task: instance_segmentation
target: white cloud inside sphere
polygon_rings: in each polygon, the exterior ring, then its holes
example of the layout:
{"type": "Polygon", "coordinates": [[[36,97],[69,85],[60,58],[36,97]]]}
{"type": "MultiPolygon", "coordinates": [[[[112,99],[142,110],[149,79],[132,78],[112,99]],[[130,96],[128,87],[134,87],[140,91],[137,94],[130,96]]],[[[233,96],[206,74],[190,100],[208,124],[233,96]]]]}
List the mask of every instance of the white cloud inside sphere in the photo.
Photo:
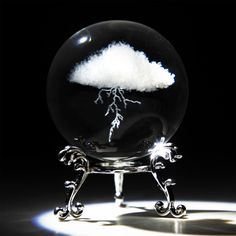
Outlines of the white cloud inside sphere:
{"type": "Polygon", "coordinates": [[[175,82],[174,77],[176,76],[162,66],[161,62],[149,61],[144,52],[134,50],[134,48],[128,44],[120,42],[114,42],[101,50],[96,54],[90,56],[88,59],[76,64],[69,78],[70,81],[84,85],[100,88],[108,88],[119,87],[126,90],[132,90],[150,92],[159,89],[167,88],[175,82]]]}

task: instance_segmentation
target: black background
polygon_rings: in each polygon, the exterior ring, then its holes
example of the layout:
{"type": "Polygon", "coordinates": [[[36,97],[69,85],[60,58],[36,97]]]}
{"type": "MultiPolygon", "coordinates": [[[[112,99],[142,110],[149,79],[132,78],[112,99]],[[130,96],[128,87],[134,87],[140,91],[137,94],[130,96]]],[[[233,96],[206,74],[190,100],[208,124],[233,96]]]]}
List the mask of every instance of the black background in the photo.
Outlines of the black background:
{"type": "MultiPolygon", "coordinates": [[[[48,204],[52,208],[63,201],[64,194],[63,183],[65,179],[72,179],[73,171],[57,161],[57,152],[67,144],[56,129],[49,115],[46,98],[46,84],[48,70],[55,54],[64,41],[78,30],[89,25],[100,21],[116,19],[136,21],[147,25],[155,29],[170,41],[182,58],[189,78],[189,102],[185,117],[182,124],[172,140],[180,148],[179,152],[184,155],[183,159],[169,168],[168,177],[173,177],[178,181],[175,189],[176,197],[182,199],[219,200],[236,201],[236,195],[235,108],[235,47],[236,43],[235,34],[236,29],[235,8],[233,1],[214,3],[188,3],[173,1],[158,1],[128,4],[110,1],[106,4],[91,3],[86,5],[78,0],[76,2],[40,4],[1,2],[0,12],[1,66],[0,82],[1,88],[0,112],[1,126],[0,132],[1,184],[1,195],[5,200],[6,209],[12,204],[20,204],[23,209],[25,205],[34,207],[35,198],[43,210],[48,204]]],[[[137,199],[157,199],[162,196],[156,189],[154,179],[148,174],[128,175],[125,180],[125,192],[128,200],[137,199]]],[[[91,175],[81,191],[81,200],[86,203],[90,198],[95,201],[112,200],[113,193],[112,176],[91,175]]]]}

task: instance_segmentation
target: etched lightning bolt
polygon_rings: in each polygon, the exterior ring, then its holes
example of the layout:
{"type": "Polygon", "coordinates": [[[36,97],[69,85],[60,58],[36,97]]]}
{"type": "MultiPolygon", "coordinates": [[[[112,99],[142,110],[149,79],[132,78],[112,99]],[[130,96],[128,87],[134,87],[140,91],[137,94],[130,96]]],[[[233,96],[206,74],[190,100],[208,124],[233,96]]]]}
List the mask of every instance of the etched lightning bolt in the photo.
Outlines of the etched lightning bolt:
{"type": "Polygon", "coordinates": [[[125,98],[124,94],[125,92],[122,88],[118,87],[114,87],[110,88],[103,88],[99,91],[97,99],[94,101],[96,105],[97,104],[100,102],[102,104],[104,103],[103,98],[103,94],[107,94],[105,95],[109,98],[111,98],[111,102],[108,106],[105,116],[107,116],[110,114],[114,113],[116,115],[111,123],[111,125],[109,133],[108,141],[111,142],[111,140],[114,130],[119,128],[121,121],[123,121],[124,117],[121,114],[121,104],[126,110],[128,102],[129,103],[138,104],[140,105],[141,103],[140,101],[136,101],[125,98]]]}

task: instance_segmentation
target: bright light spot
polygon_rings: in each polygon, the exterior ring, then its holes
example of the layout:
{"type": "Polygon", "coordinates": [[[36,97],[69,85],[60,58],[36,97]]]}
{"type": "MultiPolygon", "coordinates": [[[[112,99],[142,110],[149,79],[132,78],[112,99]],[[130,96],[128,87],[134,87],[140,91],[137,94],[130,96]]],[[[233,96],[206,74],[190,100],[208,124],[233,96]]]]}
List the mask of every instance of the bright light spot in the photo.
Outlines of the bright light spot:
{"type": "Polygon", "coordinates": [[[155,142],[153,147],[152,148],[148,150],[151,155],[150,156],[151,159],[153,159],[157,157],[158,156],[162,157],[168,160],[169,159],[171,158],[172,149],[171,146],[172,145],[171,143],[167,143],[166,144],[165,139],[163,136],[159,141],[155,142]]]}
{"type": "Polygon", "coordinates": [[[78,43],[78,44],[82,44],[88,41],[89,43],[90,39],[88,36],[83,36],[79,38],[78,43]]]}
{"type": "Polygon", "coordinates": [[[232,220],[234,221],[229,221],[226,223],[236,225],[236,220],[232,220]]]}
{"type": "Polygon", "coordinates": [[[84,214],[77,220],[69,219],[65,221],[59,221],[55,215],[54,217],[52,210],[44,213],[38,216],[34,219],[34,223],[43,228],[57,233],[69,235],[89,235],[104,236],[108,235],[117,236],[124,235],[147,236],[156,236],[165,234],[166,236],[181,233],[188,235],[197,234],[197,230],[205,230],[205,235],[210,232],[216,232],[217,228],[226,233],[236,229],[235,225],[236,213],[236,203],[214,202],[195,202],[185,201],[180,203],[187,205],[186,206],[189,212],[186,218],[180,219],[162,217],[158,217],[154,211],[154,201],[148,201],[144,202],[127,202],[128,207],[122,208],[116,207],[114,203],[107,203],[91,204],[85,205],[84,214]]]}

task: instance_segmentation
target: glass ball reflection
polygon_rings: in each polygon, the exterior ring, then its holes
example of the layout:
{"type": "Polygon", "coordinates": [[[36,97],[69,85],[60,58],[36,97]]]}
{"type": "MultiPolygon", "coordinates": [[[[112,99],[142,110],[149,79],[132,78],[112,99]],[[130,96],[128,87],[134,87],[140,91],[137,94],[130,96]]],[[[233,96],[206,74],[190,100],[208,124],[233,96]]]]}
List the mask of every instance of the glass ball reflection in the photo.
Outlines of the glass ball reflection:
{"type": "Polygon", "coordinates": [[[48,105],[53,119],[58,129],[70,144],[78,146],[91,158],[114,161],[135,158],[141,158],[148,155],[148,151],[153,144],[163,136],[168,141],[178,128],[183,118],[186,107],[188,94],[188,88],[186,74],[180,58],[171,44],[156,31],[142,24],[126,21],[106,21],[89,26],[77,32],[65,42],[56,55],[53,61],[49,72],[47,88],[48,105]]]}

